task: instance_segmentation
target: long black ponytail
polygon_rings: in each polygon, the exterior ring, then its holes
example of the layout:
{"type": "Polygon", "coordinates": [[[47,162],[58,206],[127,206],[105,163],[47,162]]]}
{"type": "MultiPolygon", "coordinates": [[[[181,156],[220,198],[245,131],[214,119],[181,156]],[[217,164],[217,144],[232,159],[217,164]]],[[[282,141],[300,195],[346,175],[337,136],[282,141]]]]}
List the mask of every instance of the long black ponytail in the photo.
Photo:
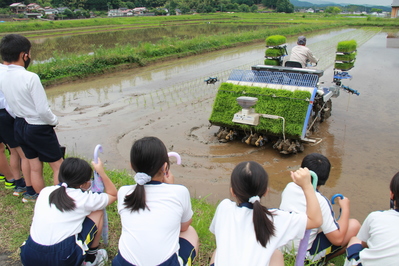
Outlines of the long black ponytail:
{"type": "Polygon", "coordinates": [[[268,185],[268,174],[259,163],[252,161],[242,162],[236,166],[231,175],[231,186],[234,193],[240,203],[247,202],[251,199],[253,202],[253,220],[255,233],[257,241],[265,248],[271,237],[275,235],[275,228],[272,220],[268,219],[273,216],[268,209],[260,203],[260,198],[266,193],[268,185]]]}
{"type": "Polygon", "coordinates": [[[390,183],[390,190],[393,194],[394,198],[392,199],[393,201],[393,203],[391,207],[398,211],[399,211],[399,205],[398,207],[399,201],[399,172],[393,176],[393,177],[390,183]]]}
{"type": "Polygon", "coordinates": [[[62,163],[60,167],[59,174],[59,180],[61,183],[60,187],[51,192],[49,198],[49,205],[54,204],[61,212],[74,210],[76,207],[74,200],[66,193],[66,187],[75,188],[79,188],[83,184],[90,180],[93,174],[93,171],[90,165],[85,161],[79,158],[70,157],[65,159],[62,163]]]}
{"type": "MultiPolygon", "coordinates": [[[[167,150],[163,142],[159,139],[155,137],[145,137],[136,141],[131,148],[130,157],[131,166],[136,173],[142,173],[146,174],[152,178],[157,174],[159,170],[166,162],[169,168],[169,159],[168,155],[167,150]]],[[[124,202],[125,207],[134,211],[138,211],[141,209],[145,210],[147,208],[146,201],[146,196],[145,192],[144,185],[137,184],[135,190],[130,194],[125,197],[124,202]]]]}

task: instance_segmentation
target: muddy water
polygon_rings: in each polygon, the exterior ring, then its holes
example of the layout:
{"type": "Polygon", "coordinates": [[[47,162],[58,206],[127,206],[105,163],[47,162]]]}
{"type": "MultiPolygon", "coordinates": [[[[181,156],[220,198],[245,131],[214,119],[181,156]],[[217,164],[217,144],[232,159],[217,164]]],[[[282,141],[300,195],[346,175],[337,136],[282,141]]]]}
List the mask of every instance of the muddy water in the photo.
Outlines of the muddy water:
{"type": "MultiPolygon", "coordinates": [[[[262,164],[270,176],[270,191],[264,202],[269,207],[279,207],[281,192],[289,181],[289,170],[296,169],[305,155],[312,152],[324,153],[333,165],[329,181],[321,190],[328,198],[338,192],[351,199],[352,215],[362,221],[370,211],[388,208],[389,180],[398,171],[396,149],[399,141],[396,132],[399,112],[397,83],[398,63],[394,58],[398,58],[399,48],[389,48],[386,32],[375,35],[374,31],[359,48],[356,67],[350,71],[354,78],[343,83],[361,92],[360,97],[342,92],[338,98],[334,99],[332,116],[320,126],[319,132],[313,136],[323,140],[316,146],[307,145],[304,153],[287,156],[279,154],[268,145],[261,148],[254,148],[240,142],[218,143],[214,135],[218,128],[209,126],[208,119],[210,115],[214,96],[218,85],[204,85],[204,79],[216,75],[223,81],[232,68],[249,69],[250,65],[261,63],[265,48],[263,43],[168,62],[55,87],[47,91],[51,107],[60,118],[60,124],[57,129],[60,142],[66,146],[70,155],[76,154],[91,158],[94,147],[100,142],[104,148],[104,153],[101,157],[106,160],[108,169],[129,169],[129,150],[134,140],[150,134],[162,138],[168,149],[181,153],[183,164],[171,166],[177,182],[186,185],[194,197],[201,198],[207,197],[210,202],[216,202],[229,196],[229,176],[236,163],[246,160],[255,160],[262,164]]],[[[335,43],[327,48],[330,38],[337,39],[356,35],[357,31],[338,31],[314,43],[309,38],[309,45],[316,54],[333,53],[335,43]]],[[[332,67],[321,58],[320,63],[326,66],[322,80],[328,87],[332,79],[332,67]]],[[[367,36],[363,32],[358,36],[367,36]]]]}

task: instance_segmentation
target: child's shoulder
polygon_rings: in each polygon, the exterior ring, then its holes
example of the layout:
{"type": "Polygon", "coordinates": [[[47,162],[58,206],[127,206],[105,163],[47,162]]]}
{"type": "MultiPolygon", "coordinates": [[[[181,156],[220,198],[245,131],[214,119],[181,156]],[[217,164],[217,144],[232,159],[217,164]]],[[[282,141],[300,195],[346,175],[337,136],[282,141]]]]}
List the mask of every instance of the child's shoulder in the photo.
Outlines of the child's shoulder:
{"type": "Polygon", "coordinates": [[[392,209],[388,210],[384,210],[374,211],[370,213],[369,214],[367,218],[380,219],[386,219],[388,217],[395,217],[395,219],[399,219],[399,212],[392,209]]]}

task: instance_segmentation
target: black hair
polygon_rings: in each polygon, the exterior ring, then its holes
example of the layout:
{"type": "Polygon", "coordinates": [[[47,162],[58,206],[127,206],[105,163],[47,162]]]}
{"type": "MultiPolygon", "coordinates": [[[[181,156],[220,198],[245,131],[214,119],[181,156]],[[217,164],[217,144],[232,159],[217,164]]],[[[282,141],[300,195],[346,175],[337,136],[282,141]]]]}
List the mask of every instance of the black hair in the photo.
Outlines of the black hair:
{"type": "MultiPolygon", "coordinates": [[[[262,197],[266,193],[268,185],[268,174],[259,163],[252,161],[240,162],[234,169],[231,175],[231,185],[233,192],[240,203],[248,202],[249,198],[256,196],[262,197]]],[[[275,228],[272,220],[269,219],[268,216],[273,217],[269,210],[258,201],[253,202],[253,220],[256,238],[259,243],[265,248],[271,237],[275,235],[275,228]]]]}
{"type": "MultiPolygon", "coordinates": [[[[61,183],[66,183],[68,187],[73,188],[79,188],[83,184],[89,181],[93,175],[93,171],[89,163],[82,159],[73,157],[69,157],[64,160],[61,165],[59,170],[59,174],[58,178],[61,183]]],[[[56,189],[50,194],[49,199],[49,205],[54,204],[61,212],[74,210],[76,207],[74,200],[66,194],[66,187],[62,186],[56,189]]]]}
{"type": "MultiPolygon", "coordinates": [[[[331,169],[331,165],[328,159],[328,158],[321,154],[317,153],[313,153],[306,155],[303,159],[301,165],[302,168],[306,167],[317,174],[318,180],[317,186],[325,185],[326,182],[329,177],[330,169],[331,169]]],[[[313,182],[313,177],[312,180],[313,182]]]]}
{"type": "Polygon", "coordinates": [[[4,36],[1,40],[0,45],[0,50],[1,56],[3,61],[10,63],[18,61],[21,52],[28,53],[30,53],[29,52],[31,48],[31,44],[29,40],[25,37],[21,35],[17,34],[9,34],[4,36]]]}
{"type": "Polygon", "coordinates": [[[390,185],[390,190],[393,194],[394,198],[393,197],[394,205],[392,208],[399,211],[399,205],[398,207],[399,199],[399,172],[395,174],[391,180],[390,185]]]}
{"type": "MultiPolygon", "coordinates": [[[[131,148],[130,157],[131,166],[136,173],[144,173],[150,176],[151,178],[154,177],[165,163],[166,162],[169,169],[169,159],[167,150],[163,142],[159,139],[155,137],[145,137],[136,141],[131,148]]],[[[146,197],[145,192],[144,185],[137,184],[135,190],[130,194],[125,197],[124,202],[125,207],[134,211],[138,211],[142,209],[148,208],[146,204],[146,197]]]]}

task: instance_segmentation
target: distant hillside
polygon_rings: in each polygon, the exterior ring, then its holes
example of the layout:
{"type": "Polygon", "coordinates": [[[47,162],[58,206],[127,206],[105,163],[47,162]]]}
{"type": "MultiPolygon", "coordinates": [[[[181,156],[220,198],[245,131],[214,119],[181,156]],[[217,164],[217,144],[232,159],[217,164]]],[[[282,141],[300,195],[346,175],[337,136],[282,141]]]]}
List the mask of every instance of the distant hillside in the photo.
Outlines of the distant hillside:
{"type": "Polygon", "coordinates": [[[345,3],[339,4],[327,1],[315,1],[309,0],[313,2],[311,2],[295,0],[290,0],[290,1],[295,7],[296,8],[310,8],[323,9],[329,6],[337,6],[343,9],[344,7],[353,6],[358,6],[360,12],[360,10],[364,11],[366,9],[370,10],[372,8],[376,8],[381,9],[384,11],[390,12],[392,8],[385,6],[372,6],[368,5],[360,6],[362,5],[343,4],[345,3]]]}

